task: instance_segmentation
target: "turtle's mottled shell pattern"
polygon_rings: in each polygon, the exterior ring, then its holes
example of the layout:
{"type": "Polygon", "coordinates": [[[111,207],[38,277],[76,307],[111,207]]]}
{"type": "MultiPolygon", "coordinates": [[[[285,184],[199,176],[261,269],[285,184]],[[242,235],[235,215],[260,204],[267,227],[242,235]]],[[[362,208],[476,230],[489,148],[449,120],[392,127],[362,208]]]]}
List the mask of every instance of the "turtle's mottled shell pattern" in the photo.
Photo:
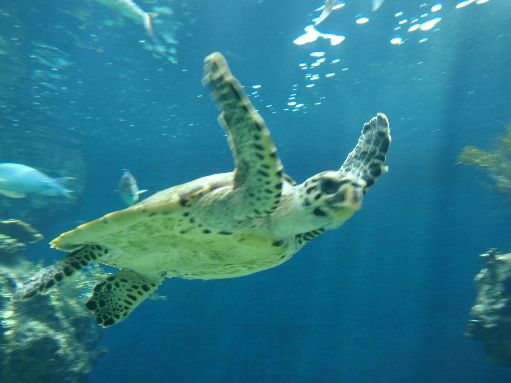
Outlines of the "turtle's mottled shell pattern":
{"type": "Polygon", "coordinates": [[[187,279],[210,279],[238,277],[276,266],[288,259],[298,249],[294,238],[273,238],[271,232],[269,218],[249,220],[245,222],[231,223],[227,215],[220,226],[212,226],[201,212],[205,205],[210,205],[232,190],[233,173],[224,173],[206,177],[178,186],[164,190],[127,209],[108,214],[101,218],[80,226],[73,230],[63,234],[51,242],[51,246],[62,251],[71,251],[88,243],[96,243],[107,247],[110,251],[108,255],[99,259],[102,263],[121,268],[128,268],[142,272],[167,271],[168,278],[174,276],[187,279]]]}

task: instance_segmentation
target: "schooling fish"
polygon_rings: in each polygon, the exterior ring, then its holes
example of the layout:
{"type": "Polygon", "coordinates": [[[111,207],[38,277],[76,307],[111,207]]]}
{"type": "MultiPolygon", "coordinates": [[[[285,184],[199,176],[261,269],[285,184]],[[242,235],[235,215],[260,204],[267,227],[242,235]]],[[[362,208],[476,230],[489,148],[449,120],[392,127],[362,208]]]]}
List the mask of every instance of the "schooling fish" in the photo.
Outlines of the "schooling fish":
{"type": "Polygon", "coordinates": [[[142,24],[147,32],[150,36],[154,36],[152,25],[152,19],[158,15],[154,13],[148,13],[144,11],[132,0],[96,0],[97,2],[102,4],[118,12],[125,17],[129,18],[140,24],[142,24]]]}
{"type": "Polygon", "coordinates": [[[67,198],[71,198],[72,191],[66,188],[64,184],[67,180],[74,179],[69,177],[56,178],[54,179],[48,176],[36,169],[23,164],[9,163],[0,163],[0,195],[11,198],[24,198],[30,193],[48,196],[61,196],[67,198]]]}
{"type": "Polygon", "coordinates": [[[138,201],[141,194],[148,190],[139,190],[138,187],[137,182],[133,175],[128,170],[124,170],[119,183],[119,188],[118,190],[121,198],[126,204],[130,206],[134,204],[138,201]]]}

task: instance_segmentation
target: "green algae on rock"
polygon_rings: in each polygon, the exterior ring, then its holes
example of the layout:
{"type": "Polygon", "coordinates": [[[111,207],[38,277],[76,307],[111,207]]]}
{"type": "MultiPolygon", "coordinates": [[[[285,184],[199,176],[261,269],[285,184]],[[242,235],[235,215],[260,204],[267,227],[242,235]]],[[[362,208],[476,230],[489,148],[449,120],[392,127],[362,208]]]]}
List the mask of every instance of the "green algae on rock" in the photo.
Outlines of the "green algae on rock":
{"type": "Polygon", "coordinates": [[[458,157],[461,163],[478,167],[487,173],[487,174],[494,182],[493,188],[494,188],[511,200],[511,124],[507,128],[507,133],[499,138],[493,151],[485,151],[474,146],[466,146],[458,157]]]}

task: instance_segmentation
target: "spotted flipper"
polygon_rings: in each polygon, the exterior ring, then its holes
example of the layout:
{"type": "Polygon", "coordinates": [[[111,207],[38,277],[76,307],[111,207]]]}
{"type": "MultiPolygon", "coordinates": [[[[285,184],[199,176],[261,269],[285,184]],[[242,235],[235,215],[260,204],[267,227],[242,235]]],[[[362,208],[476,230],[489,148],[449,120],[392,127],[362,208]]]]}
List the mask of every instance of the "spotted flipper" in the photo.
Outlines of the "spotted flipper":
{"type": "Polygon", "coordinates": [[[165,277],[165,273],[153,274],[142,274],[128,269],[118,270],[116,274],[108,276],[105,280],[96,285],[91,297],[86,304],[87,309],[92,310],[98,324],[107,327],[117,323],[123,320],[145,299],[155,292],[157,288],[161,285],[165,277]]]}
{"type": "Polygon", "coordinates": [[[383,114],[379,113],[367,123],[365,123],[356,146],[348,156],[340,169],[341,172],[352,175],[356,179],[365,181],[364,191],[371,187],[379,176],[389,170],[384,164],[391,139],[388,118],[383,114]]]}
{"type": "Polygon", "coordinates": [[[69,254],[56,264],[44,268],[38,272],[17,290],[14,296],[17,299],[25,299],[43,293],[61,281],[65,278],[70,276],[92,262],[108,253],[108,249],[102,246],[93,244],[85,245],[69,254]]]}
{"type": "Polygon", "coordinates": [[[239,201],[242,205],[241,209],[247,217],[257,217],[271,214],[279,204],[282,190],[282,165],[278,157],[267,128],[262,118],[253,106],[237,80],[231,73],[224,57],[219,53],[214,53],[205,58],[205,74],[203,82],[211,88],[212,95],[221,110],[219,121],[227,133],[229,144],[235,160],[234,189],[239,191],[239,201]]]}

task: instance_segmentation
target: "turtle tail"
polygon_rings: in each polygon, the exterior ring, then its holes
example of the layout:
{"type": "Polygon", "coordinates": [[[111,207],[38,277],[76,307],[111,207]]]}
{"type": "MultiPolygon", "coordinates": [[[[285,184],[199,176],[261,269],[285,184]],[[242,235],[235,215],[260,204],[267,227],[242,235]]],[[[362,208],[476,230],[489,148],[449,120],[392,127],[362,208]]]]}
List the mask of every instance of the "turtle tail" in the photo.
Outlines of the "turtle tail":
{"type": "Polygon", "coordinates": [[[364,193],[371,187],[380,175],[387,172],[388,168],[385,164],[386,156],[391,140],[389,122],[386,116],[379,112],[376,117],[374,117],[367,123],[365,123],[356,146],[346,159],[340,169],[340,171],[357,179],[365,182],[364,193]]]}
{"type": "Polygon", "coordinates": [[[14,299],[26,299],[45,292],[63,280],[63,279],[72,275],[93,261],[108,253],[108,248],[93,244],[88,244],[70,253],[58,263],[44,268],[39,271],[31,278],[15,291],[14,299]]]}

